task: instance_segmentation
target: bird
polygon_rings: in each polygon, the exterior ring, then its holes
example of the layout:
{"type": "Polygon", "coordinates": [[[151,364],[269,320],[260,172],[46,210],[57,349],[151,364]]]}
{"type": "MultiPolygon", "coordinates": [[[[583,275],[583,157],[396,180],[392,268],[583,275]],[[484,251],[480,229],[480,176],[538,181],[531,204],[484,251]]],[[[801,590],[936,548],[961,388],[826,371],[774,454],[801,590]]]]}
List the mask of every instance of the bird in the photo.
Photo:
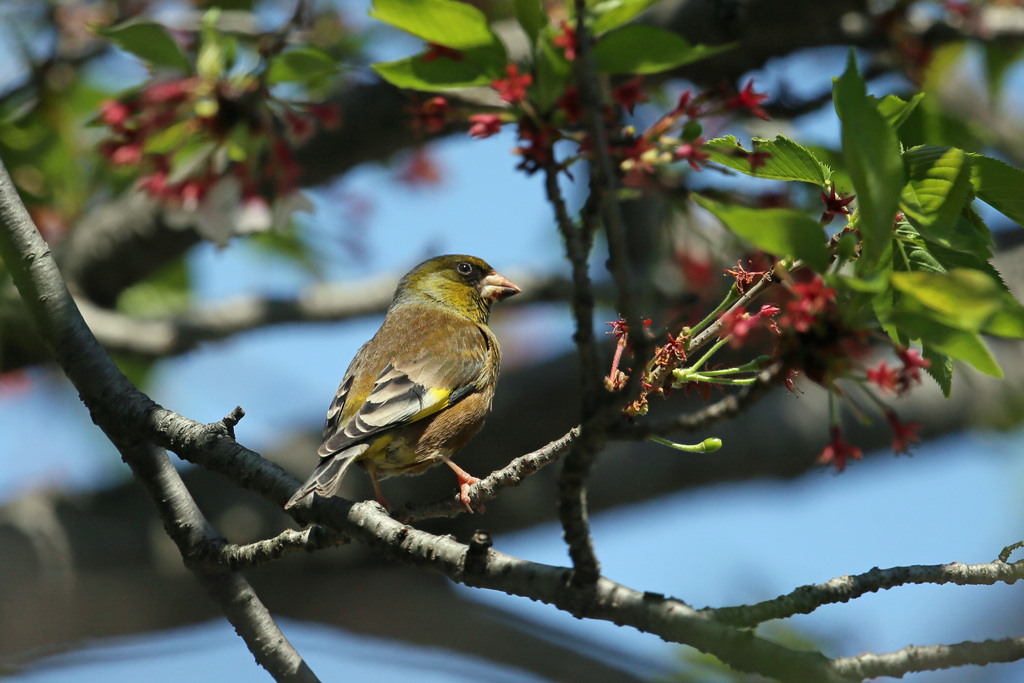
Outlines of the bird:
{"type": "Polygon", "coordinates": [[[381,328],[357,352],[344,375],[329,408],[318,453],[321,460],[310,477],[284,505],[288,510],[312,494],[327,497],[334,495],[346,472],[354,462],[370,474],[378,503],[389,509],[378,480],[402,474],[418,474],[443,461],[457,474],[460,501],[473,513],[467,490],[478,480],[453,462],[450,457],[476,435],[491,407],[502,357],[496,337],[487,325],[492,304],[522,291],[483,260],[469,255],[449,254],[431,258],[416,266],[399,281],[381,328]]]}

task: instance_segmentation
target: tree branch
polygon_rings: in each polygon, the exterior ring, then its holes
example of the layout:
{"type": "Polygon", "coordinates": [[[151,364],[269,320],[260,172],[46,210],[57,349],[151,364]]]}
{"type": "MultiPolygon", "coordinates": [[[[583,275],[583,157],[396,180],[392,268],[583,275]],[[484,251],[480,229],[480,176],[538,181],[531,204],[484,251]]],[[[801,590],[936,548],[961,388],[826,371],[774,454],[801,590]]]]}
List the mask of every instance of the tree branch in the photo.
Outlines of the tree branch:
{"type": "Polygon", "coordinates": [[[405,525],[387,516],[376,502],[354,503],[335,497],[330,499],[317,498],[308,508],[309,517],[322,524],[351,533],[353,537],[375,548],[385,556],[412,566],[442,574],[452,580],[472,587],[492,589],[551,604],[578,617],[610,621],[656,634],[668,641],[687,644],[714,655],[739,671],[754,671],[786,681],[847,681],[832,670],[827,660],[820,654],[795,651],[714,621],[679,600],[633,590],[604,578],[579,588],[570,580],[573,570],[521,560],[490,549],[485,554],[477,547],[475,560],[466,565],[471,548],[447,536],[437,536],[405,525]]]}
{"type": "Polygon", "coordinates": [[[193,562],[202,568],[223,567],[236,571],[264,565],[300,551],[311,552],[321,549],[349,544],[349,537],[318,525],[312,525],[302,530],[285,530],[273,538],[242,545],[219,542],[209,543],[193,562]]]}
{"type": "MultiPolygon", "coordinates": [[[[518,486],[529,476],[561,458],[580,437],[581,428],[575,427],[563,436],[535,451],[516,458],[504,468],[493,472],[470,487],[469,496],[472,507],[495,498],[500,490],[518,486]]],[[[457,496],[428,503],[408,505],[394,516],[397,520],[404,523],[409,523],[423,519],[442,517],[455,517],[465,512],[465,506],[457,496]]]]}
{"type": "Polygon", "coordinates": [[[136,438],[111,435],[111,439],[156,506],[167,533],[177,546],[187,566],[247,645],[257,661],[278,681],[293,681],[297,683],[319,683],[317,677],[279,629],[269,612],[244,577],[226,564],[220,565],[196,562],[205,547],[222,541],[199,510],[164,450],[136,438]]]}
{"type": "MultiPolygon", "coordinates": [[[[86,326],[45,244],[21,201],[4,164],[0,160],[0,254],[34,319],[42,336],[91,411],[93,418],[117,447],[155,503],[167,529],[188,564],[194,549],[216,536],[201,515],[164,452],[153,448],[134,420],[122,412],[125,406],[153,405],[121,374],[86,326]]],[[[316,677],[280,631],[243,577],[235,573],[220,571],[211,572],[196,568],[196,574],[259,662],[279,681],[317,681],[316,677]]]]}
{"type": "MultiPolygon", "coordinates": [[[[844,575],[822,584],[803,586],[788,594],[752,605],[720,608],[707,608],[701,611],[725,623],[740,627],[752,627],[769,620],[786,618],[798,614],[810,614],[822,605],[848,602],[865,594],[909,584],[924,584],[991,585],[999,582],[1010,584],[1024,578],[1024,560],[1011,564],[998,560],[991,563],[968,565],[957,562],[940,565],[917,565],[884,569],[875,568],[870,571],[856,576],[844,575]]],[[[879,672],[864,675],[868,677],[893,674],[879,672]]]]}
{"type": "MultiPolygon", "coordinates": [[[[468,549],[454,540],[418,531],[389,518],[375,502],[355,504],[339,498],[315,499],[311,506],[297,511],[354,537],[403,562],[443,573],[451,579],[543,600],[581,616],[610,620],[656,632],[676,642],[685,642],[712,653],[741,670],[755,670],[787,680],[839,680],[820,655],[795,652],[712,621],[682,603],[642,594],[602,579],[579,589],[567,584],[568,570],[525,562],[488,550],[485,558],[475,564],[478,573],[466,575],[464,561],[468,549]]],[[[6,171],[0,164],[0,252],[59,361],[101,427],[116,441],[137,443],[152,440],[203,466],[225,473],[242,486],[261,493],[281,506],[299,484],[296,480],[233,441],[229,421],[204,426],[156,406],[120,374],[85,325],[46,247],[17,197],[6,171]]],[[[156,468],[155,462],[141,461],[156,468]]]]}
{"type": "MultiPolygon", "coordinates": [[[[148,317],[132,316],[96,306],[87,300],[77,301],[84,318],[99,341],[109,350],[155,359],[176,355],[189,351],[203,342],[225,339],[241,333],[274,325],[295,323],[334,322],[370,315],[383,314],[390,303],[398,276],[386,276],[359,283],[328,283],[314,285],[294,297],[241,296],[166,317],[148,317]]],[[[565,284],[562,278],[522,274],[514,277],[524,293],[509,301],[514,306],[540,301],[561,300],[565,295],[565,284]]]]}
{"type": "Polygon", "coordinates": [[[907,673],[943,669],[974,664],[981,666],[992,663],[1017,661],[1024,658],[1024,636],[997,640],[987,640],[983,642],[967,641],[951,645],[909,646],[895,652],[879,655],[867,653],[853,657],[833,660],[833,669],[850,678],[861,679],[882,676],[901,677],[907,673]]]}

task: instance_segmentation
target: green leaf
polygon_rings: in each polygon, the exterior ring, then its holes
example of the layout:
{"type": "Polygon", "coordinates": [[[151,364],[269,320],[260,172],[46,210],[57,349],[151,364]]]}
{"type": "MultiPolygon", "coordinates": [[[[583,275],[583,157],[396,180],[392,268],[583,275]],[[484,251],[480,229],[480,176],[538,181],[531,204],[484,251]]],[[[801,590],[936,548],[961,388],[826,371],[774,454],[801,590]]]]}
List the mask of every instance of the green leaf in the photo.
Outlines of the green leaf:
{"type": "MultiPolygon", "coordinates": [[[[991,247],[995,244],[991,233],[984,221],[968,201],[963,207],[953,226],[953,230],[939,245],[956,251],[960,251],[974,256],[978,259],[985,262],[992,257],[991,247]]],[[[926,233],[923,238],[932,242],[932,237],[926,233]]],[[[938,239],[933,242],[939,243],[938,239]]]]}
{"type": "Polygon", "coordinates": [[[714,46],[699,45],[693,46],[675,33],[651,26],[635,24],[625,26],[609,33],[600,38],[593,51],[600,72],[616,74],[651,74],[671,69],[706,58],[732,48],[732,45],[714,46]]]}
{"type": "Polygon", "coordinates": [[[925,370],[936,382],[944,394],[945,398],[949,398],[951,394],[953,370],[953,358],[937,351],[926,344],[922,348],[922,356],[931,363],[925,370]]]}
{"type": "Polygon", "coordinates": [[[853,291],[871,294],[879,294],[889,290],[889,281],[887,277],[879,275],[866,279],[840,274],[831,274],[827,279],[828,284],[838,284],[853,291]]]}
{"type": "Polygon", "coordinates": [[[960,148],[969,152],[977,150],[983,145],[972,131],[972,126],[964,120],[951,116],[937,103],[935,98],[926,95],[899,128],[899,137],[905,148],[926,144],[946,145],[960,148]]]}
{"type": "Polygon", "coordinates": [[[155,22],[143,20],[132,20],[110,27],[99,27],[95,29],[97,33],[109,39],[124,50],[155,66],[166,67],[186,73],[192,73],[192,66],[183,50],[163,26],[155,22]]]}
{"type": "Polygon", "coordinates": [[[970,332],[981,332],[1009,338],[1024,338],[1024,308],[989,275],[978,270],[964,269],[954,269],[945,274],[925,272],[905,272],[893,273],[891,280],[894,288],[903,293],[902,306],[905,311],[926,313],[939,322],[950,327],[970,332]]]}
{"type": "Polygon", "coordinates": [[[938,244],[927,243],[926,247],[933,256],[941,265],[945,272],[959,268],[966,268],[980,271],[985,273],[1005,291],[1010,291],[1003,281],[1001,275],[987,259],[976,254],[951,249],[938,244]]]}
{"type": "Polygon", "coordinates": [[[793,141],[780,135],[773,140],[752,138],[753,151],[768,153],[754,170],[747,157],[748,152],[744,150],[735,137],[731,136],[711,139],[705,143],[703,150],[709,154],[711,160],[734,170],[760,178],[808,182],[820,187],[826,187],[831,177],[831,168],[818,160],[812,152],[793,141]]]}
{"type": "Polygon", "coordinates": [[[731,230],[758,248],[779,256],[790,256],[802,260],[817,272],[823,272],[828,266],[829,254],[825,244],[825,233],[819,222],[800,211],[792,209],[757,209],[723,204],[695,195],[695,201],[716,216],[731,230]]]}
{"type": "MultiPolygon", "coordinates": [[[[903,240],[901,246],[902,253],[906,256],[907,262],[905,263],[899,258],[894,265],[894,271],[917,271],[944,274],[949,270],[936,257],[922,238],[909,226],[901,227],[897,233],[905,237],[908,232],[913,234],[912,240],[903,240]]],[[[894,254],[900,253],[894,250],[894,254]]]]}
{"type": "Polygon", "coordinates": [[[620,1],[598,3],[591,8],[597,18],[591,27],[592,35],[599,36],[628,22],[644,10],[656,3],[659,0],[618,0],[620,1]]]}
{"type": "Polygon", "coordinates": [[[985,62],[987,82],[991,102],[996,102],[1000,99],[1004,77],[1008,69],[1019,60],[1024,52],[1024,47],[1017,45],[993,41],[986,41],[981,44],[985,62]]]}
{"type": "MultiPolygon", "coordinates": [[[[196,59],[196,71],[202,77],[209,80],[218,79],[226,69],[226,61],[227,53],[217,29],[211,26],[203,26],[202,37],[196,59]]],[[[213,13],[212,9],[207,15],[213,13]]]]}
{"type": "Polygon", "coordinates": [[[553,106],[565,91],[566,84],[572,73],[572,65],[564,58],[564,52],[553,44],[554,27],[549,27],[542,32],[538,41],[535,56],[536,80],[534,96],[538,108],[542,111],[546,111],[553,106]]]}
{"type": "Polygon", "coordinates": [[[494,44],[499,41],[489,27],[486,17],[481,11],[468,4],[451,0],[374,0],[370,16],[429,42],[459,50],[494,44]]]}
{"type": "Polygon", "coordinates": [[[269,66],[267,77],[268,83],[272,85],[287,82],[300,82],[313,83],[337,74],[340,70],[337,62],[330,54],[319,48],[312,46],[303,46],[280,53],[273,58],[269,66]]]}
{"type": "Polygon", "coordinates": [[[550,23],[542,0],[513,0],[513,8],[517,20],[529,38],[532,46],[537,44],[537,39],[541,32],[550,23]]]}
{"type": "Polygon", "coordinates": [[[908,102],[894,95],[887,95],[879,100],[869,95],[869,99],[877,102],[876,106],[885,120],[893,129],[897,129],[908,119],[924,96],[924,93],[918,93],[908,102]]]}
{"type": "Polygon", "coordinates": [[[978,154],[971,154],[972,183],[978,197],[1019,225],[1024,225],[1024,194],[1021,190],[1024,185],[1024,171],[992,158],[978,154]]]}
{"type": "Polygon", "coordinates": [[[1003,377],[1002,370],[978,333],[964,331],[947,326],[924,314],[898,311],[893,313],[890,320],[911,339],[920,339],[923,344],[934,350],[970,364],[981,372],[999,378],[1003,377]]]}
{"type": "Polygon", "coordinates": [[[187,141],[193,134],[194,120],[187,119],[163,128],[145,141],[144,152],[154,154],[166,154],[177,148],[187,141]]]}
{"type": "Polygon", "coordinates": [[[948,245],[968,196],[971,175],[969,158],[963,150],[951,147],[919,146],[906,151],[903,156],[906,163],[909,180],[902,192],[900,208],[923,236],[948,245]]]}
{"type": "Polygon", "coordinates": [[[842,145],[847,168],[853,181],[858,207],[857,225],[861,233],[863,244],[862,256],[857,262],[858,270],[864,273],[880,266],[890,245],[894,219],[901,191],[906,182],[906,176],[900,152],[900,145],[895,132],[866,94],[865,84],[859,75],[852,50],[843,76],[833,80],[833,96],[836,110],[842,123],[842,145]]]}
{"type": "Polygon", "coordinates": [[[504,49],[499,46],[490,45],[485,47],[464,51],[461,59],[457,60],[446,57],[435,58],[428,61],[424,59],[427,52],[411,57],[390,62],[373,64],[371,68],[387,81],[398,87],[426,91],[433,91],[487,85],[494,79],[502,77],[507,60],[504,49]]]}

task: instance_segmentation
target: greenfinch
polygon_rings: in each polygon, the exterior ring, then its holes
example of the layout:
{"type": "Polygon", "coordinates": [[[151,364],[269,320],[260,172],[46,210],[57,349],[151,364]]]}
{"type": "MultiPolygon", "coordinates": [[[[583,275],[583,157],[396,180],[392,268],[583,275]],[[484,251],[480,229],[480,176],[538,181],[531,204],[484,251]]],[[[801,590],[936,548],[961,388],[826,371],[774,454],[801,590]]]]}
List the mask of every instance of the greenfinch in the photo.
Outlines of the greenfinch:
{"type": "Polygon", "coordinates": [[[285,505],[287,510],[311,494],[327,497],[335,493],[347,469],[355,462],[370,474],[378,501],[387,508],[378,480],[402,474],[417,474],[442,461],[457,474],[462,503],[472,512],[468,495],[469,486],[479,481],[451,461],[450,456],[465,445],[481,427],[492,402],[500,364],[499,343],[487,325],[491,304],[520,292],[519,288],[481,259],[464,255],[443,255],[422,262],[400,280],[380,330],[354,355],[327,413],[317,468],[285,505]]]}

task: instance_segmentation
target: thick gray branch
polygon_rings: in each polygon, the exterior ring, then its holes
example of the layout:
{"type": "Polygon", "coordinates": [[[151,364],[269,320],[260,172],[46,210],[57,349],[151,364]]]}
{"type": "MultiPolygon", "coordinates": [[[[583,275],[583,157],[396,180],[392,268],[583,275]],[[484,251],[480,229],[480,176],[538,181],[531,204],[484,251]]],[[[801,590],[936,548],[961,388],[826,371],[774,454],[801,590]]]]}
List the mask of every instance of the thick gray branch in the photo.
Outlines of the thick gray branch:
{"type": "MultiPolygon", "coordinates": [[[[88,407],[97,423],[118,447],[157,506],[173,539],[186,553],[213,535],[165,454],[151,446],[139,426],[122,407],[153,405],[118,370],[86,326],[45,243],[39,234],[19,198],[5,166],[0,161],[0,254],[47,344],[88,407]]],[[[279,681],[317,681],[316,677],[276,626],[266,610],[241,576],[227,572],[201,572],[201,580],[211,596],[218,602],[259,663],[279,681]]]]}

